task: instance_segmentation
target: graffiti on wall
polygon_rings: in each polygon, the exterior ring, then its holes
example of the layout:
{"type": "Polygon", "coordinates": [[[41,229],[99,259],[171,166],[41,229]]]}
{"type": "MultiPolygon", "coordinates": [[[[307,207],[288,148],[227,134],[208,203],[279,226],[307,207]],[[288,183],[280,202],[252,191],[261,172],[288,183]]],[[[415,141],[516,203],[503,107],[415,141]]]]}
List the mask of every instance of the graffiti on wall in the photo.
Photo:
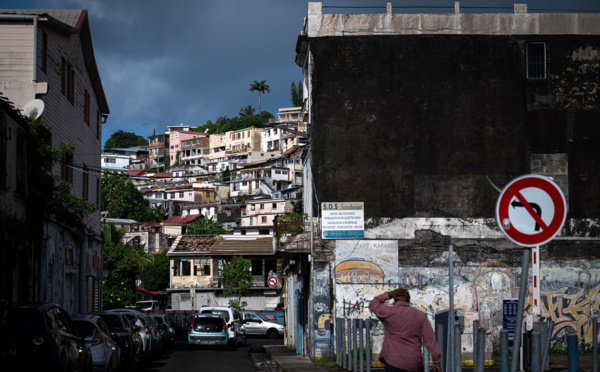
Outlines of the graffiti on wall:
{"type": "MultiPolygon", "coordinates": [[[[566,347],[566,333],[576,332],[582,342],[588,343],[592,340],[590,316],[593,311],[600,312],[600,267],[588,261],[570,261],[568,267],[562,262],[545,262],[541,269],[541,312],[554,322],[553,347],[566,347]]],[[[512,268],[499,261],[489,261],[477,266],[455,266],[454,279],[454,293],[455,307],[465,311],[465,333],[472,333],[472,322],[479,319],[480,325],[498,335],[502,327],[502,299],[518,297],[521,273],[521,268],[512,268]]],[[[448,308],[448,268],[419,268],[400,268],[397,284],[376,283],[371,284],[336,282],[335,292],[337,317],[370,319],[372,315],[368,306],[374,296],[401,286],[410,289],[412,305],[427,313],[432,320],[434,313],[448,308]]],[[[532,287],[529,283],[524,314],[530,314],[532,306],[532,287]]]]}

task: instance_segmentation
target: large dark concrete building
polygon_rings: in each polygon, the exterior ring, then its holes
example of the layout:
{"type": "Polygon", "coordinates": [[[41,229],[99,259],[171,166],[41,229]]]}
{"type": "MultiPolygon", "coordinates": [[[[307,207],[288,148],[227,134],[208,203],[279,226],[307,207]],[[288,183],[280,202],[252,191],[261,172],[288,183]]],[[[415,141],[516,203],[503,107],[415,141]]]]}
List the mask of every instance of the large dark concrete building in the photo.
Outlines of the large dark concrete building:
{"type": "MultiPolygon", "coordinates": [[[[385,14],[324,14],[321,3],[311,3],[296,48],[296,62],[304,71],[305,112],[310,128],[310,147],[305,157],[304,206],[314,226],[312,244],[312,288],[322,288],[311,292],[305,326],[310,337],[304,346],[313,357],[332,352],[331,328],[324,332],[317,323],[325,312],[335,317],[372,317],[367,306],[372,297],[391,287],[406,286],[413,294],[413,304],[431,315],[448,307],[448,243],[455,245],[455,275],[461,276],[454,289],[455,306],[465,311],[467,326],[462,340],[469,346],[472,320],[478,320],[495,338],[502,326],[502,299],[518,296],[523,249],[504,238],[495,222],[497,191],[517,176],[534,173],[552,177],[567,198],[567,222],[558,237],[541,248],[541,313],[555,321],[553,340],[555,346],[564,346],[566,332],[577,332],[582,343],[592,342],[586,308],[600,310],[600,223],[600,14],[533,13],[524,5],[514,5],[514,12],[498,14],[463,14],[457,4],[452,14],[394,14],[390,4],[385,14]],[[346,251],[345,241],[322,239],[320,228],[322,202],[364,202],[364,239],[356,241],[355,257],[372,256],[379,240],[397,246],[396,252],[384,252],[378,256],[397,261],[397,273],[386,277],[385,283],[341,281],[338,272],[346,251]]],[[[531,295],[525,311],[531,313],[531,295]]]]}

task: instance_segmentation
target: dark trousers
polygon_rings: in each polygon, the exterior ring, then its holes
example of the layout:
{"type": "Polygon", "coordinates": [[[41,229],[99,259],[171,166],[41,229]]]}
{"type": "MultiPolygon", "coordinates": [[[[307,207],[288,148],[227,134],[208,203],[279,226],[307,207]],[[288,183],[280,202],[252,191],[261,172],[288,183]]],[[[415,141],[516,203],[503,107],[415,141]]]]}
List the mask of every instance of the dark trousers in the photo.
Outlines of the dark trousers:
{"type": "MultiPolygon", "coordinates": [[[[392,366],[387,363],[386,363],[385,359],[381,358],[380,357],[380,361],[384,364],[385,368],[385,372],[411,372],[413,371],[408,371],[392,366]]],[[[423,372],[424,370],[424,368],[422,367],[416,372],[423,372]]]]}

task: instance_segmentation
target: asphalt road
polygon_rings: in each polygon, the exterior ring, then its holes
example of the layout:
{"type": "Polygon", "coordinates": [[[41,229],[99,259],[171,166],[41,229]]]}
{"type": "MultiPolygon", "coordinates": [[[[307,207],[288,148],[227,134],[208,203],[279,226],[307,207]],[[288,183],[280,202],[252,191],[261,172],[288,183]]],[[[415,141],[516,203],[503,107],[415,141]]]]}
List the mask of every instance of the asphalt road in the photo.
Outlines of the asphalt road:
{"type": "Polygon", "coordinates": [[[235,348],[231,348],[228,350],[224,347],[202,347],[190,348],[188,347],[185,333],[177,336],[175,347],[157,360],[153,361],[143,372],[175,372],[196,371],[200,370],[205,371],[233,371],[237,372],[256,371],[250,357],[250,349],[254,350],[258,347],[265,345],[283,345],[283,339],[272,340],[265,338],[249,338],[246,345],[235,348]]]}

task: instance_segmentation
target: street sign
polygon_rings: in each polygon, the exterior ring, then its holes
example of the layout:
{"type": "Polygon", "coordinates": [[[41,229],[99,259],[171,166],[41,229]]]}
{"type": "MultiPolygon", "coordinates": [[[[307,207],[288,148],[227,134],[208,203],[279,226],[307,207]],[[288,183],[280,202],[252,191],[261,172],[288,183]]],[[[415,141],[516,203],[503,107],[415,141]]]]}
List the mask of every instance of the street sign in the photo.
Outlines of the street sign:
{"type": "Polygon", "coordinates": [[[357,239],[364,238],[364,202],[335,202],[333,203],[321,203],[321,226],[323,239],[357,239]]]}
{"type": "Polygon", "coordinates": [[[501,193],[496,203],[496,218],[500,229],[508,239],[521,246],[533,247],[545,244],[554,238],[561,230],[565,222],[567,209],[565,197],[559,187],[547,177],[536,175],[525,175],[512,180],[501,193]]]}
{"type": "Polygon", "coordinates": [[[269,287],[273,287],[277,286],[278,282],[278,281],[277,277],[273,276],[272,276],[268,278],[268,283],[269,287]]]}
{"type": "Polygon", "coordinates": [[[503,301],[503,329],[508,330],[508,336],[509,346],[512,346],[515,338],[515,334],[517,318],[518,302],[518,298],[504,298],[503,301]]]}

